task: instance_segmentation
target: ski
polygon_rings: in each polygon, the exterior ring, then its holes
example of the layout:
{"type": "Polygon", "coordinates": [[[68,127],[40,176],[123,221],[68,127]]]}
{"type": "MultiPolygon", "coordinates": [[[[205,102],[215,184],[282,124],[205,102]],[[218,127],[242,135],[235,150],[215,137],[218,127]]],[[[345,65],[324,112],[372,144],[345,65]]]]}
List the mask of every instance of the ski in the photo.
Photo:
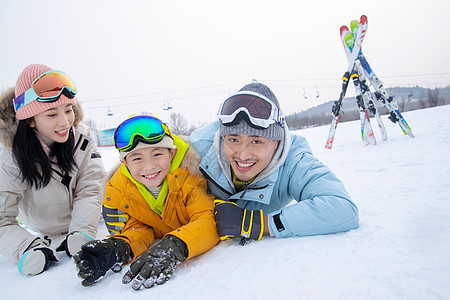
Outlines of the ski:
{"type": "Polygon", "coordinates": [[[342,104],[342,102],[345,96],[349,81],[349,73],[345,72],[342,78],[342,85],[339,99],[335,101],[332,107],[332,120],[325,147],[327,149],[331,149],[333,144],[335,134],[338,122],[339,122],[340,116],[340,111],[342,104]]]}
{"type": "Polygon", "coordinates": [[[358,56],[358,59],[362,67],[362,70],[364,74],[368,79],[374,88],[376,92],[375,93],[377,100],[384,104],[389,111],[390,114],[389,119],[394,123],[398,123],[404,134],[409,136],[414,138],[414,136],[410,127],[400,112],[397,104],[394,98],[390,96],[383,86],[383,82],[377,77],[373,70],[368,63],[361,51],[358,56]]]}
{"type": "MultiPolygon", "coordinates": [[[[369,86],[366,79],[362,77],[359,78],[360,82],[360,85],[364,102],[365,106],[366,106],[368,111],[374,116],[377,122],[378,127],[383,141],[386,141],[388,137],[387,132],[377,107],[375,103],[376,103],[375,99],[376,99],[370,90],[369,86]]],[[[357,61],[358,69],[361,69],[359,61],[357,61]]]]}
{"type": "MultiPolygon", "coordinates": [[[[355,62],[355,69],[357,70],[359,77],[359,83],[365,108],[370,111],[375,118],[377,122],[383,141],[387,141],[387,132],[383,122],[376,106],[374,102],[375,99],[370,91],[365,79],[363,77],[362,71],[362,67],[358,59],[355,62]]],[[[341,33],[341,39],[346,53],[348,56],[352,52],[354,45],[354,37],[352,33],[346,27],[341,33]]],[[[351,26],[353,31],[357,30],[357,21],[352,21],[351,26]]],[[[361,108],[359,104],[357,105],[361,108]]]]}
{"type": "MultiPolygon", "coordinates": [[[[349,65],[347,70],[351,75],[355,61],[358,57],[361,47],[363,41],[367,30],[368,25],[368,21],[366,15],[362,15],[359,22],[357,27],[355,29],[355,34],[353,34],[354,43],[353,46],[353,50],[349,56],[347,56],[348,58],[349,65]]],[[[348,30],[348,27],[342,25],[340,31],[342,36],[343,31],[348,30]]]]}
{"type": "MultiPolygon", "coordinates": [[[[388,109],[390,114],[388,118],[394,123],[398,123],[401,129],[405,135],[409,135],[410,137],[414,137],[410,127],[398,109],[398,105],[394,98],[390,96],[385,89],[382,82],[376,75],[371,68],[364,56],[361,49],[359,49],[358,57],[356,63],[360,65],[359,70],[360,76],[364,75],[370,82],[376,91],[375,94],[377,101],[379,101],[388,109]]],[[[357,31],[358,21],[355,20],[350,23],[351,29],[351,33],[354,35],[357,31]]],[[[351,45],[353,43],[348,41],[347,45],[351,45]]]]}
{"type": "MultiPolygon", "coordinates": [[[[349,75],[353,69],[354,63],[357,58],[357,55],[352,54],[348,56],[348,66],[347,70],[342,78],[342,85],[339,99],[335,101],[335,102],[332,108],[332,120],[330,128],[325,147],[327,149],[331,149],[333,144],[336,130],[340,117],[340,111],[342,104],[344,98],[347,90],[349,79],[349,75]]],[[[355,49],[358,49],[358,54],[367,29],[367,17],[363,14],[360,19],[360,24],[363,25],[358,27],[358,35],[355,41],[355,49]]],[[[346,26],[341,26],[340,31],[345,30],[346,26]]]]}
{"type": "Polygon", "coordinates": [[[356,97],[360,113],[361,131],[361,135],[362,139],[365,143],[365,145],[376,145],[376,140],[372,128],[368,114],[368,111],[364,104],[364,100],[362,94],[361,83],[359,79],[358,73],[355,68],[351,76],[351,78],[355,87],[356,97]]]}
{"type": "Polygon", "coordinates": [[[386,141],[388,137],[386,129],[379,113],[377,108],[375,104],[375,99],[365,79],[360,78],[361,86],[362,91],[365,104],[367,108],[372,114],[375,118],[377,122],[382,138],[383,141],[386,141]]]}
{"type": "MultiPolygon", "coordinates": [[[[361,133],[361,137],[364,142],[366,146],[369,145],[376,145],[376,140],[372,128],[368,114],[368,110],[364,104],[364,100],[362,94],[361,84],[359,78],[357,67],[357,62],[355,58],[352,70],[351,77],[355,88],[356,98],[360,113],[361,133]]],[[[345,34],[344,41],[345,39],[346,45],[350,40],[354,41],[349,48],[352,58],[356,53],[352,51],[358,51],[358,54],[361,47],[361,43],[357,44],[357,41],[361,41],[358,35],[362,34],[362,30],[360,30],[364,25],[355,20],[351,22],[351,27],[355,35],[349,33],[345,34]],[[349,39],[349,35],[353,36],[349,39]]],[[[366,24],[365,29],[367,29],[367,21],[366,24]]],[[[345,28],[343,33],[342,31],[341,34],[344,34],[345,28]]]]}

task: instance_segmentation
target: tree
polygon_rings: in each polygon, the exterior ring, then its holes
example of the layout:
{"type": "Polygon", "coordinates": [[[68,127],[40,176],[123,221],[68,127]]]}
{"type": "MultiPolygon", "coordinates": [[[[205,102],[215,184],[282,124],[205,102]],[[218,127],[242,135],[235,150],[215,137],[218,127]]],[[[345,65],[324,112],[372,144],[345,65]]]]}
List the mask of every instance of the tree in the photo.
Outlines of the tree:
{"type": "Polygon", "coordinates": [[[405,111],[405,105],[406,107],[405,102],[406,102],[404,98],[399,98],[397,102],[399,110],[400,111],[402,112],[405,111]]]}
{"type": "Polygon", "coordinates": [[[428,102],[430,107],[434,107],[438,105],[439,99],[439,91],[436,86],[436,88],[432,90],[433,89],[427,89],[427,94],[428,102]]]}
{"type": "Polygon", "coordinates": [[[170,115],[168,124],[171,131],[172,132],[177,135],[189,135],[194,129],[183,115],[179,113],[171,113],[170,115]]]}
{"type": "Polygon", "coordinates": [[[427,107],[427,100],[424,92],[422,91],[421,90],[419,97],[418,103],[419,105],[419,109],[423,109],[427,107]]]}
{"type": "Polygon", "coordinates": [[[95,132],[96,130],[96,122],[92,119],[87,119],[82,122],[85,123],[91,130],[91,131],[95,132]]]}

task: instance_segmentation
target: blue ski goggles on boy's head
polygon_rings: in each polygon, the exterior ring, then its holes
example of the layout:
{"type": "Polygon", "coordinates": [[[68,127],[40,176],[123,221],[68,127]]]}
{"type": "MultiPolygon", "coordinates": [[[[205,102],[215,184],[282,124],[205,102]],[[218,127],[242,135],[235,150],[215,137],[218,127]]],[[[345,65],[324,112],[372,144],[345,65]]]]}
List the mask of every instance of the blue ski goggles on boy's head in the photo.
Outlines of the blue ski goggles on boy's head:
{"type": "Polygon", "coordinates": [[[172,138],[170,130],[162,121],[155,117],[147,115],[137,115],[129,118],[122,122],[115,130],[113,139],[115,148],[121,151],[130,151],[140,142],[151,144],[155,144],[159,142],[167,135],[172,138]]]}
{"type": "Polygon", "coordinates": [[[257,93],[250,91],[243,91],[233,94],[221,103],[217,115],[223,125],[230,126],[239,122],[240,118],[236,117],[245,113],[244,117],[248,124],[253,127],[259,129],[266,129],[272,124],[276,123],[283,127],[284,125],[284,115],[272,101],[266,97],[257,93]]]}
{"type": "Polygon", "coordinates": [[[52,70],[42,74],[33,81],[30,89],[29,89],[14,99],[14,103],[15,111],[35,100],[42,102],[53,102],[58,100],[61,94],[63,94],[69,98],[74,98],[77,93],[77,89],[74,82],[64,72],[56,70],[52,70]]]}

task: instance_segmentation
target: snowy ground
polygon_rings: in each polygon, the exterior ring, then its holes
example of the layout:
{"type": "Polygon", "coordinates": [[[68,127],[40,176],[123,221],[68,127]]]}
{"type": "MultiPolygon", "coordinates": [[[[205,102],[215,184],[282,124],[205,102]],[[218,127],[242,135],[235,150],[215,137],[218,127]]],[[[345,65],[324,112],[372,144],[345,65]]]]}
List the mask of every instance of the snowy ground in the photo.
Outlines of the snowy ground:
{"type": "MultiPolygon", "coordinates": [[[[62,257],[60,263],[41,275],[27,278],[19,273],[15,264],[0,256],[0,293],[2,299],[140,299],[376,299],[450,299],[450,175],[450,106],[443,106],[404,114],[416,137],[412,139],[402,134],[399,127],[383,117],[389,136],[388,141],[382,143],[378,128],[374,128],[379,145],[366,147],[360,139],[358,122],[339,123],[333,149],[325,151],[324,146],[329,126],[314,128],[295,132],[308,138],[315,155],[332,169],[344,183],[353,199],[360,209],[360,228],[346,233],[309,237],[281,239],[265,238],[259,242],[253,242],[243,247],[238,245],[235,240],[223,242],[209,252],[180,265],[169,282],[149,290],[133,291],[130,286],[121,284],[121,274],[109,274],[94,286],[88,288],[82,287],[73,263],[66,257],[62,257]]],[[[113,149],[102,149],[106,168],[112,168],[118,156],[113,149]]],[[[100,224],[99,238],[105,235],[104,225],[100,224]]]]}

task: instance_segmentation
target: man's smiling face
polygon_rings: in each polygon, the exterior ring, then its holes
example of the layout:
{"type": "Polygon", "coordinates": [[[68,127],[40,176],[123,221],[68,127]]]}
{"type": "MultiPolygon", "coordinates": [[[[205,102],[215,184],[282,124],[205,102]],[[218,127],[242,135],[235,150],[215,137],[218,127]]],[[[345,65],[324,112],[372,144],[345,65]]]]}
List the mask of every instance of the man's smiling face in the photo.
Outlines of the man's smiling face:
{"type": "Polygon", "coordinates": [[[224,148],[226,156],[238,180],[246,182],[254,178],[269,165],[279,142],[278,140],[272,140],[258,136],[244,135],[226,135],[224,138],[224,148]]]}

